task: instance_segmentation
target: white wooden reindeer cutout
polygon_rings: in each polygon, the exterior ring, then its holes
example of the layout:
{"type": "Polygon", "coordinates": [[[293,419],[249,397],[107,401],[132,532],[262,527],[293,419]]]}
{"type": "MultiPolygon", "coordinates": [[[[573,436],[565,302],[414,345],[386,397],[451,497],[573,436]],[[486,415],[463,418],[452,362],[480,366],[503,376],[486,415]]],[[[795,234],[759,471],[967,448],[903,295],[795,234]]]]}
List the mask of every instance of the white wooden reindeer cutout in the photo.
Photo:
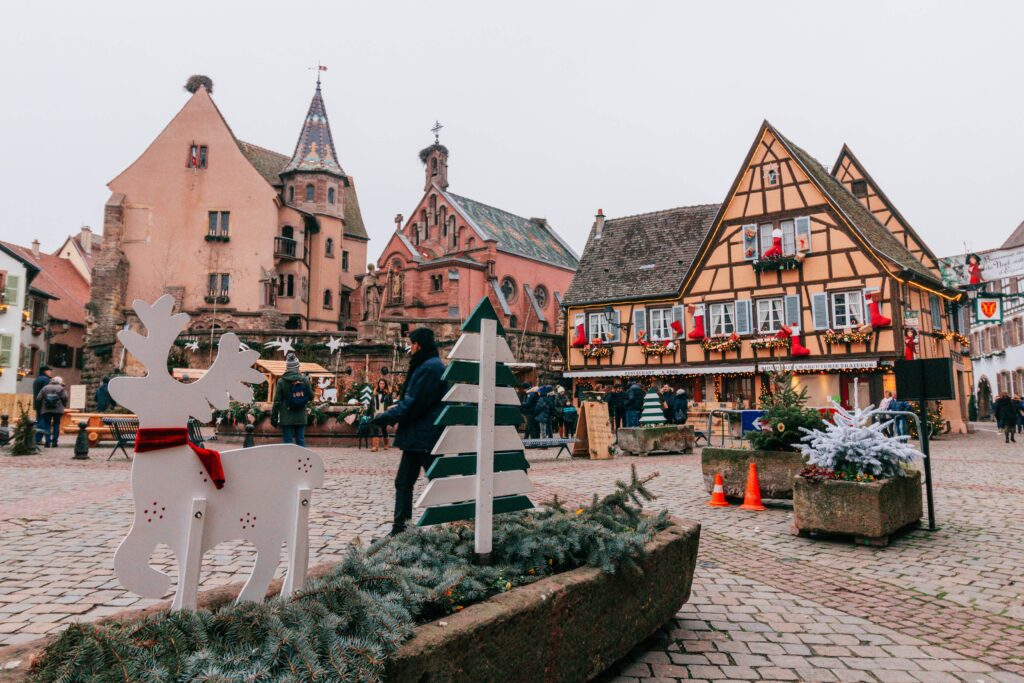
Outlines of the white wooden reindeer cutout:
{"type": "Polygon", "coordinates": [[[235,333],[222,335],[214,364],[200,380],[190,384],[179,383],[165,369],[169,349],[190,318],[185,314],[172,315],[174,299],[167,294],[152,305],[137,299],[132,305],[147,330],[146,336],[125,329],[117,334],[120,341],[148,370],[144,377],[118,377],[109,382],[111,396],[138,415],[140,425],[131,477],[135,509],[133,526],[114,554],[115,574],[125,588],[144,597],[159,598],[169,589],[171,577],[149,565],[149,559],[158,543],[166,543],[176,555],[178,578],[172,609],[195,608],[203,553],[221,542],[240,539],[253,543],[257,552],[255,566],[237,600],[262,601],[278,565],[282,541],[288,544],[288,568],[282,592],[285,596],[303,586],[308,560],[308,518],[312,489],[323,486],[324,465],[316,452],[294,445],[269,445],[218,453],[194,446],[187,439],[187,423],[190,416],[208,422],[212,407],[226,409],[230,398],[249,403],[254,395],[247,383],[264,382],[264,376],[252,367],[259,354],[253,350],[243,350],[235,333]]]}

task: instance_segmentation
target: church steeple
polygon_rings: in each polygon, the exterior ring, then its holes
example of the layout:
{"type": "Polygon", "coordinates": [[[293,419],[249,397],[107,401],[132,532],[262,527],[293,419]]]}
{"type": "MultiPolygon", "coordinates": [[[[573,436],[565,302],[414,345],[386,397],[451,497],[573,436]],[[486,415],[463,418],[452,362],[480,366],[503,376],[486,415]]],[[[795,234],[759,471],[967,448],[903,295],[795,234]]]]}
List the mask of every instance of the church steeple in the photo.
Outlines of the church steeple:
{"type": "Polygon", "coordinates": [[[339,163],[321,91],[320,83],[318,78],[316,89],[313,97],[292,157],[282,174],[300,172],[315,173],[320,172],[333,174],[342,177],[346,175],[339,163]]]}
{"type": "Polygon", "coordinates": [[[425,168],[425,182],[424,191],[429,190],[434,183],[442,190],[446,190],[448,186],[447,172],[448,158],[448,149],[439,142],[439,132],[443,127],[438,121],[431,129],[435,136],[435,143],[420,151],[419,157],[425,168]]]}

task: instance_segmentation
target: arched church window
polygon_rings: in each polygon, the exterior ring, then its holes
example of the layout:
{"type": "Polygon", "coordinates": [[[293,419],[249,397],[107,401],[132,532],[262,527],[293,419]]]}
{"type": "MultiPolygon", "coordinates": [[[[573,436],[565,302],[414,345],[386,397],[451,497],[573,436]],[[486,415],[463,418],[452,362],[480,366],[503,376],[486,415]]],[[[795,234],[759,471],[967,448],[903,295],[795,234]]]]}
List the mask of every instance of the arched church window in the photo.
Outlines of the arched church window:
{"type": "Polygon", "coordinates": [[[325,289],[323,296],[323,307],[326,309],[333,309],[333,295],[330,289],[325,289]]]}
{"type": "Polygon", "coordinates": [[[329,205],[335,203],[335,189],[332,187],[328,189],[327,197],[329,205]]]}
{"type": "Polygon", "coordinates": [[[501,290],[507,302],[512,304],[516,300],[517,292],[517,287],[515,281],[510,277],[506,276],[501,283],[501,290]]]}
{"type": "Polygon", "coordinates": [[[288,201],[290,202],[294,202],[295,196],[295,189],[293,185],[288,187],[288,201]]]}
{"type": "Polygon", "coordinates": [[[314,197],[315,189],[313,184],[307,184],[305,188],[305,201],[313,201],[314,197]]]}
{"type": "Polygon", "coordinates": [[[325,241],[325,255],[328,257],[334,257],[334,243],[333,238],[328,237],[325,241]]]}
{"type": "Polygon", "coordinates": [[[548,300],[548,290],[542,285],[537,285],[534,291],[534,297],[539,307],[542,309],[546,308],[548,300]]]}

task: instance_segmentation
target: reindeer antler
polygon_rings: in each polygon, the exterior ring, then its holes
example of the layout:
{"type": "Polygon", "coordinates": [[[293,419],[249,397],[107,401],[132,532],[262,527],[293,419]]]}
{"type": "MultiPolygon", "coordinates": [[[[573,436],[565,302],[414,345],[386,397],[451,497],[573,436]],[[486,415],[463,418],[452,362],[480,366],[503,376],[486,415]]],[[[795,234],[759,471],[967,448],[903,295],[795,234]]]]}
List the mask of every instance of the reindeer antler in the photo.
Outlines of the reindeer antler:
{"type": "Polygon", "coordinates": [[[178,335],[188,323],[190,317],[184,313],[173,315],[174,297],[165,294],[152,305],[138,299],[133,302],[133,307],[136,313],[145,326],[147,334],[143,336],[131,330],[123,330],[118,333],[118,338],[122,343],[146,368],[148,373],[153,373],[161,370],[166,371],[166,366],[168,353],[178,335]]]}
{"type": "Polygon", "coordinates": [[[253,401],[253,390],[248,384],[259,384],[265,381],[265,376],[252,366],[259,357],[258,351],[249,349],[243,350],[236,334],[226,333],[220,337],[218,353],[214,363],[201,379],[190,386],[198,389],[210,404],[219,409],[227,409],[230,397],[243,403],[247,403],[253,401]]]}

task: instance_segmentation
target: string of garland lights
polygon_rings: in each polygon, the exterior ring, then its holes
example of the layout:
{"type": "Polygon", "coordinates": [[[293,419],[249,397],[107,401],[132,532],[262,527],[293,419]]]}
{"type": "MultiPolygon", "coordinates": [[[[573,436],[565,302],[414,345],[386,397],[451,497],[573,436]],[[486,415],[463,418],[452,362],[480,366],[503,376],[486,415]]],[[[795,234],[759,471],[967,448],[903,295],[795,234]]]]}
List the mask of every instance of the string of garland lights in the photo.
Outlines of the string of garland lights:
{"type": "Polygon", "coordinates": [[[701,346],[704,351],[711,352],[725,352],[739,350],[741,346],[741,341],[738,336],[734,335],[724,339],[705,338],[701,340],[701,346]]]}
{"type": "Polygon", "coordinates": [[[758,272],[792,270],[802,267],[803,259],[803,254],[796,256],[782,256],[763,258],[752,262],[753,269],[758,272]]]}
{"type": "Polygon", "coordinates": [[[612,349],[604,346],[601,344],[588,344],[580,351],[585,358],[596,359],[610,357],[612,354],[612,349]]]}
{"type": "Polygon", "coordinates": [[[767,337],[755,339],[750,341],[751,348],[756,349],[764,349],[787,348],[790,342],[789,338],[780,338],[773,336],[771,337],[767,337]]]}
{"type": "Polygon", "coordinates": [[[873,330],[869,329],[864,331],[858,330],[846,330],[839,332],[829,329],[823,335],[823,339],[827,344],[848,343],[866,343],[872,338],[873,330]]]}
{"type": "Polygon", "coordinates": [[[928,333],[931,336],[938,339],[943,339],[949,342],[955,342],[965,347],[969,346],[970,342],[968,337],[960,333],[949,330],[942,330],[938,331],[932,331],[928,333]]]}

